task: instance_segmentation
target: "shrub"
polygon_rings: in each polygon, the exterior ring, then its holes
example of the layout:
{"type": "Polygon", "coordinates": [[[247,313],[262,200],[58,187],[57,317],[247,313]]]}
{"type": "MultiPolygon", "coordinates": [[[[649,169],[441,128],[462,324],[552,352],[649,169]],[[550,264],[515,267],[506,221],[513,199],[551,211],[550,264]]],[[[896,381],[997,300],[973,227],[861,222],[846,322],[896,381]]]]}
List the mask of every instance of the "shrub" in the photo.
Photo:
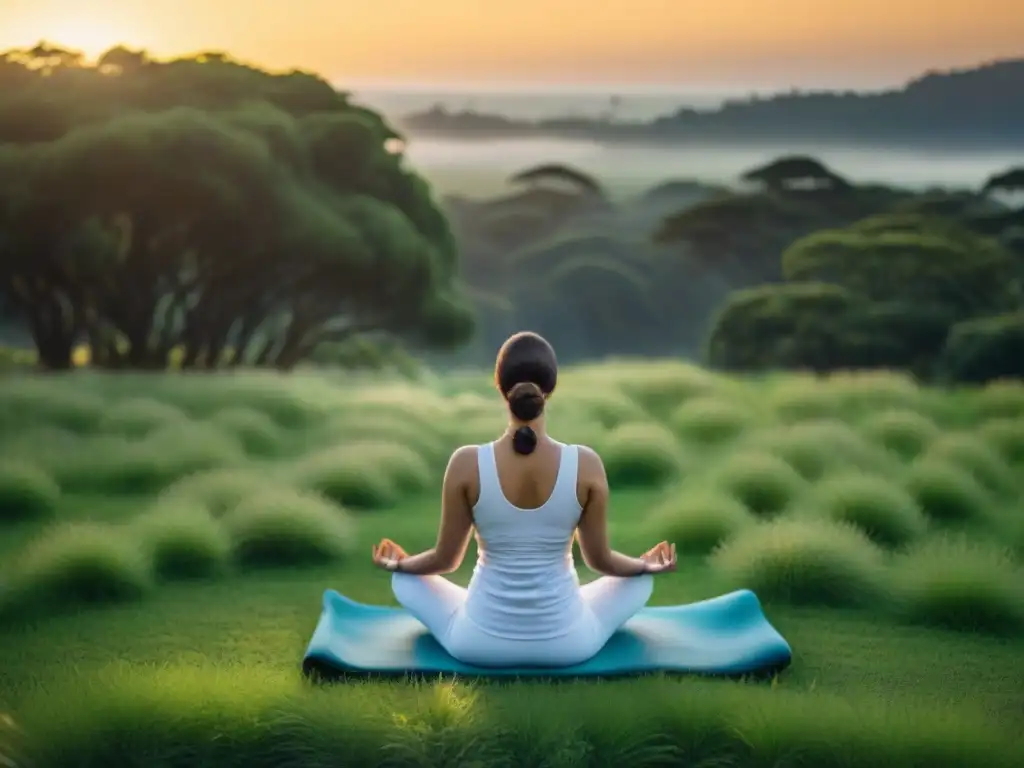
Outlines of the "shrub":
{"type": "Polygon", "coordinates": [[[969,434],[946,434],[937,440],[929,449],[925,456],[947,460],[968,472],[984,487],[995,494],[1012,494],[1017,488],[1013,472],[1000,455],[984,442],[969,434]]]}
{"type": "Polygon", "coordinates": [[[234,555],[239,564],[247,568],[311,565],[341,559],[350,552],[353,544],[354,525],[344,510],[332,504],[326,499],[313,494],[282,491],[247,498],[223,519],[231,536],[234,555]]]}
{"type": "Polygon", "coordinates": [[[904,489],[885,479],[863,473],[848,472],[827,478],[814,488],[809,504],[814,508],[834,520],[850,524],[859,529],[875,543],[888,547],[900,547],[916,539],[924,533],[927,527],[927,521],[914,498],[904,489]]]}
{"type": "Polygon", "coordinates": [[[783,423],[792,424],[811,421],[829,420],[837,416],[841,408],[841,404],[835,396],[817,380],[795,377],[781,386],[770,398],[770,403],[775,413],[783,423]]]}
{"type": "Polygon", "coordinates": [[[131,536],[124,531],[108,526],[76,523],[62,525],[49,529],[31,544],[15,564],[9,588],[0,595],[5,611],[33,613],[45,611],[48,607],[125,601],[142,597],[151,587],[150,563],[131,536]]]}
{"type": "Polygon", "coordinates": [[[657,485],[673,479],[682,471],[684,455],[674,436],[667,429],[651,423],[634,423],[621,426],[610,431],[601,447],[601,454],[610,485],[614,487],[657,485]]]}
{"type": "Polygon", "coordinates": [[[978,414],[984,418],[1013,418],[1024,417],[1024,382],[1014,379],[993,381],[978,392],[975,407],[978,414]]]}
{"type": "Polygon", "coordinates": [[[102,432],[130,438],[141,438],[162,427],[176,425],[187,421],[187,416],[180,410],[166,403],[146,398],[134,398],[115,403],[106,409],[98,426],[102,432]]]}
{"type": "Polygon", "coordinates": [[[753,513],[759,516],[772,516],[784,510],[803,489],[805,484],[800,475],[786,462],[767,454],[750,451],[734,455],[718,471],[714,477],[716,484],[739,500],[753,513]]]}
{"type": "Polygon", "coordinates": [[[954,325],[950,331],[939,361],[939,368],[947,379],[960,382],[981,383],[1003,378],[1019,378],[1024,376],[1024,312],[1013,313],[967,320],[954,325]]]}
{"type": "Polygon", "coordinates": [[[712,445],[721,443],[734,438],[742,432],[750,420],[750,415],[739,407],[712,397],[701,397],[689,401],[677,408],[668,421],[676,434],[685,441],[712,445]]]}
{"type": "Polygon", "coordinates": [[[52,515],[59,501],[60,489],[56,482],[44,471],[26,462],[4,460],[0,467],[0,523],[33,520],[52,515]]]}
{"type": "Polygon", "coordinates": [[[658,539],[674,542],[680,552],[707,554],[753,521],[752,517],[745,506],[729,495],[718,492],[701,490],[695,493],[684,488],[679,488],[654,511],[650,520],[650,526],[658,539]]]}
{"type": "Polygon", "coordinates": [[[409,447],[423,457],[431,466],[447,459],[450,447],[443,421],[429,427],[403,417],[400,413],[375,412],[343,412],[332,417],[318,434],[323,437],[325,443],[333,445],[353,441],[381,441],[409,447]]]}
{"type": "Polygon", "coordinates": [[[595,423],[604,429],[612,429],[633,422],[644,421],[647,417],[642,407],[615,386],[595,386],[591,383],[583,382],[569,385],[560,384],[550,406],[554,419],[560,420],[563,413],[567,419],[576,419],[595,423]]]}
{"type": "Polygon", "coordinates": [[[213,577],[222,573],[229,560],[231,549],[230,541],[222,527],[206,510],[182,504],[175,505],[163,503],[156,506],[153,511],[134,522],[132,528],[150,557],[154,573],[160,578],[166,580],[181,580],[213,577]]]}
{"type": "Polygon", "coordinates": [[[990,506],[990,499],[985,491],[971,475],[950,462],[934,458],[923,457],[911,465],[906,482],[906,486],[927,516],[938,522],[947,523],[961,523],[980,520],[987,516],[990,506]]]}
{"type": "Polygon", "coordinates": [[[249,456],[270,457],[278,455],[282,448],[282,435],[280,429],[268,415],[249,408],[236,407],[219,410],[212,418],[213,424],[236,438],[249,456]]]}
{"type": "Polygon", "coordinates": [[[928,418],[912,411],[900,411],[894,410],[884,412],[868,419],[864,425],[864,430],[867,435],[894,453],[906,459],[916,458],[940,433],[939,428],[928,418]]]}
{"type": "Polygon", "coordinates": [[[951,537],[946,536],[928,541],[897,560],[895,567],[899,609],[902,615],[913,621],[956,630],[995,633],[1012,633],[1024,630],[1024,573],[1007,551],[990,544],[972,542],[961,536],[951,537]]]}
{"type": "Polygon", "coordinates": [[[716,551],[712,558],[712,565],[734,586],[751,589],[764,599],[803,604],[842,606],[864,605],[880,598],[885,574],[883,559],[880,552],[863,533],[850,525],[824,520],[783,518],[775,521],[761,523],[743,531],[716,551]]]}
{"type": "Polygon", "coordinates": [[[677,408],[688,399],[711,392],[715,385],[714,376],[708,371],[689,364],[676,362],[660,363],[647,363],[634,366],[623,365],[619,372],[621,385],[635,401],[651,414],[657,417],[665,416],[677,408]]]}
{"type": "Polygon", "coordinates": [[[393,506],[401,495],[386,466],[375,464],[371,457],[365,459],[355,451],[341,447],[315,453],[300,460],[294,468],[292,476],[297,486],[303,489],[321,494],[343,506],[355,509],[377,509],[393,506]]]}
{"type": "Polygon", "coordinates": [[[192,474],[181,479],[165,489],[161,497],[174,502],[197,505],[216,518],[228,513],[246,498],[274,491],[284,483],[276,482],[272,474],[249,469],[222,469],[192,474]]]}

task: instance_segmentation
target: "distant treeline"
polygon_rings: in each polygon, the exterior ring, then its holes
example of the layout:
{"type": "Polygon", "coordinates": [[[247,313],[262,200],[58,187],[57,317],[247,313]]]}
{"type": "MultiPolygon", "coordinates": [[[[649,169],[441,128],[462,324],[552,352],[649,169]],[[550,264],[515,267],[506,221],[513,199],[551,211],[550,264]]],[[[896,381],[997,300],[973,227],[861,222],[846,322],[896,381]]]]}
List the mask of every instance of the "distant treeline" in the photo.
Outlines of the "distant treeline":
{"type": "MultiPolygon", "coordinates": [[[[732,371],[898,367],[926,379],[979,380],[1024,373],[1024,212],[1003,195],[1024,190],[1024,168],[1012,168],[968,190],[917,192],[883,186],[859,186],[809,156],[786,156],[745,173],[734,190],[672,179],[627,200],[612,199],[598,178],[554,162],[512,176],[508,193],[495,199],[435,198],[426,181],[405,165],[402,138],[376,113],[357,106],[315,74],[274,75],[213,52],[162,63],[118,47],[90,65],[71,52],[44,46],[0,55],[0,313],[5,337],[28,336],[37,364],[56,371],[85,362],[108,369],[266,366],[288,371],[300,363],[412,370],[415,356],[445,366],[487,364],[508,333],[530,327],[551,338],[565,363],[618,356],[687,356],[732,371]]],[[[7,362],[24,366],[24,351],[7,362]]]]}
{"type": "Polygon", "coordinates": [[[607,142],[672,143],[683,141],[724,143],[735,142],[800,142],[921,147],[936,146],[1017,149],[1024,145],[1024,59],[994,62],[973,69],[927,74],[899,89],[880,92],[789,92],[766,97],[730,100],[717,109],[699,110],[685,107],[676,112],[650,121],[619,121],[612,115],[601,117],[561,117],[536,120],[526,120],[468,110],[452,111],[440,105],[426,111],[397,118],[397,123],[412,136],[431,135],[463,139],[535,136],[578,138],[607,142]]]}

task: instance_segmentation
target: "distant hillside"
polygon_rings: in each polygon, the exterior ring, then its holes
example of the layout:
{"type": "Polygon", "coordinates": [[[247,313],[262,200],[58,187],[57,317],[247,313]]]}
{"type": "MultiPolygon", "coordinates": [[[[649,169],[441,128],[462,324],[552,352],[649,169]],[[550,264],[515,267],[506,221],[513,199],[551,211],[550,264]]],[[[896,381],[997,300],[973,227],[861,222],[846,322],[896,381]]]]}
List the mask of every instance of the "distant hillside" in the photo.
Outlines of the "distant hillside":
{"type": "Polygon", "coordinates": [[[530,121],[471,111],[450,111],[442,106],[401,118],[398,123],[411,135],[472,139],[487,139],[534,136],[587,139],[604,142],[672,143],[683,141],[694,142],[806,141],[888,145],[964,147],[1003,149],[1024,148],[1024,58],[994,62],[970,69],[929,73],[909,82],[901,89],[879,92],[791,92],[731,101],[714,110],[683,109],[655,120],[630,122],[605,119],[564,117],[530,121]]]}

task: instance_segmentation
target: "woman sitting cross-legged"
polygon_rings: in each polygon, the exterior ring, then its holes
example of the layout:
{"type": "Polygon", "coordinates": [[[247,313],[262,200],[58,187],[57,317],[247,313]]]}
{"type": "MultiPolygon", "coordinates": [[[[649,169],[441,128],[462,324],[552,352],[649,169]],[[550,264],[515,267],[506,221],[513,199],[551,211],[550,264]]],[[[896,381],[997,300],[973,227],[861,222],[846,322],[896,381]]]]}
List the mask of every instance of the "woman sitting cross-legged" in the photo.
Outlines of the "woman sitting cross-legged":
{"type": "Polygon", "coordinates": [[[507,340],[498,354],[495,381],[508,404],[510,423],[506,433],[489,445],[460,447],[451,457],[444,477],[440,528],[435,548],[412,556],[388,538],[372,549],[375,564],[393,573],[393,590],[398,602],[423,623],[443,648],[458,661],[478,666],[571,666],[593,657],[626,621],[646,605],[653,591],[653,575],[676,569],[675,546],[663,541],[638,559],[622,555],[609,548],[607,526],[608,484],[601,458],[587,447],[561,444],[546,434],[543,407],[556,386],[557,364],[553,348],[534,333],[519,333],[507,340]],[[478,560],[467,590],[438,575],[454,572],[462,563],[474,527],[478,545],[478,560]],[[580,587],[571,549],[576,535],[586,565],[606,576],[580,587]]]}

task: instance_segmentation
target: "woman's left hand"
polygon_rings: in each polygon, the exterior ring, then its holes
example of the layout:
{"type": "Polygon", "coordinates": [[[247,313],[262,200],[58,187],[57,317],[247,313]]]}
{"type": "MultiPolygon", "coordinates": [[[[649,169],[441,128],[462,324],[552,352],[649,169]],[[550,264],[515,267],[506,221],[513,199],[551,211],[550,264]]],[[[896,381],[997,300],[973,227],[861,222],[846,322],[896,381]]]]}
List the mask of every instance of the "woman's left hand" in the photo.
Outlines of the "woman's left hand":
{"type": "Polygon", "coordinates": [[[408,557],[408,553],[405,550],[390,539],[385,538],[377,545],[373,547],[372,554],[372,558],[375,565],[385,570],[394,571],[398,562],[408,557]]]}

